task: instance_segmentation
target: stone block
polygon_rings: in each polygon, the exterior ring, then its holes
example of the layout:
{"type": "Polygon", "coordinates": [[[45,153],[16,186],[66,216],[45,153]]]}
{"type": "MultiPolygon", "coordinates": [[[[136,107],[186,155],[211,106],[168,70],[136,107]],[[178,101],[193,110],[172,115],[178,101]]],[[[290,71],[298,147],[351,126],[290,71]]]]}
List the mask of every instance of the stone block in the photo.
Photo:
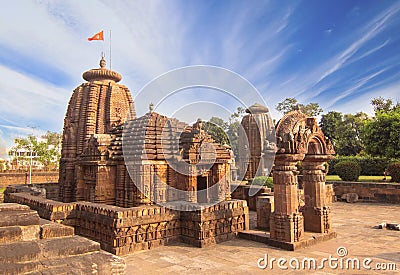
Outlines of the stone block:
{"type": "Polygon", "coordinates": [[[353,203],[358,202],[359,198],[358,194],[356,193],[346,193],[341,196],[341,199],[344,200],[349,203],[353,203]]]}
{"type": "Polygon", "coordinates": [[[11,263],[19,262],[34,261],[40,259],[41,250],[40,245],[36,242],[12,242],[14,243],[0,244],[0,266],[11,263]]]}
{"type": "Polygon", "coordinates": [[[271,214],[274,210],[274,200],[273,195],[266,195],[264,196],[258,196],[257,199],[257,228],[268,230],[270,229],[270,216],[271,214]]]}
{"type": "Polygon", "coordinates": [[[60,224],[56,223],[45,223],[47,224],[42,224],[40,227],[40,238],[43,239],[55,238],[62,237],[66,237],[73,236],[74,234],[74,229],[73,227],[60,224]]]}
{"type": "Polygon", "coordinates": [[[36,211],[32,210],[12,210],[8,211],[1,211],[0,227],[9,226],[19,226],[38,225],[39,223],[39,216],[36,211]]]}
{"type": "Polygon", "coordinates": [[[49,239],[43,239],[38,242],[42,248],[42,257],[49,259],[52,258],[63,257],[71,255],[77,255],[91,252],[100,251],[100,244],[96,242],[90,240],[79,236],[74,236],[72,237],[59,238],[49,239]]]}
{"type": "Polygon", "coordinates": [[[1,264],[0,267],[0,274],[6,275],[23,274],[29,273],[30,274],[37,274],[33,272],[38,272],[39,275],[40,273],[38,271],[41,264],[39,261],[31,261],[27,262],[24,262],[20,263],[16,262],[12,262],[5,264],[1,264]]]}
{"type": "Polygon", "coordinates": [[[3,203],[1,204],[0,205],[0,212],[5,211],[22,210],[30,210],[29,206],[24,205],[16,203],[3,203]]]}
{"type": "Polygon", "coordinates": [[[329,233],[331,229],[332,225],[331,224],[330,210],[327,206],[321,207],[312,207],[306,206],[301,209],[304,219],[304,227],[305,231],[308,231],[318,233],[329,233]]]}

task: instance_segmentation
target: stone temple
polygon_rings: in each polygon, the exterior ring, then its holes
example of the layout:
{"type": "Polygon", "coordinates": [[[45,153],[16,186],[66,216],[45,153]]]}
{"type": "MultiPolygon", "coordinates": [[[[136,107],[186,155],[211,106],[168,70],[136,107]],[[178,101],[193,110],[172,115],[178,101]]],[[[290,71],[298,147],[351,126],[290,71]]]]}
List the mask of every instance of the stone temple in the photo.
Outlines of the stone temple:
{"type": "Polygon", "coordinates": [[[60,169],[60,197],[63,202],[84,201],[108,204],[125,207],[177,201],[208,203],[230,199],[230,170],[231,156],[229,148],[216,143],[202,128],[202,121],[200,120],[192,126],[156,113],[151,105],[149,112],[142,117],[136,118],[130,91],[124,86],[116,83],[121,80],[120,74],[105,68],[105,62],[103,58],[100,63],[100,69],[93,69],[83,73],[83,78],[88,81],[75,89],[70,101],[64,124],[62,155],[60,169]],[[124,156],[122,140],[123,136],[127,147],[124,156]],[[181,190],[186,192],[176,192],[172,190],[181,190]],[[128,168],[124,162],[129,162],[128,168]],[[196,192],[208,189],[203,192],[196,192]]]}
{"type": "MultiPolygon", "coordinates": [[[[261,235],[252,235],[249,223],[249,209],[245,200],[231,198],[231,166],[235,158],[229,146],[216,143],[210,135],[203,130],[201,118],[192,125],[158,114],[150,104],[148,113],[136,118],[132,97],[127,87],[118,83],[122,78],[120,74],[107,68],[103,57],[99,68],[86,71],[82,77],[87,81],[74,90],[68,106],[64,122],[58,196],[52,199],[37,195],[37,189],[26,193],[26,189],[7,188],[5,201],[24,204],[37,211],[41,218],[74,227],[76,233],[100,243],[102,249],[118,255],[122,255],[179,241],[200,247],[232,239],[240,236],[251,235],[250,239],[257,240],[261,235]]],[[[274,129],[267,107],[255,103],[246,110],[247,114],[242,121],[243,131],[239,135],[240,156],[240,169],[249,180],[259,175],[268,175],[273,161],[274,201],[275,208],[263,207],[271,210],[258,218],[269,224],[270,233],[260,233],[267,243],[291,250],[300,243],[311,244],[305,237],[304,231],[319,232],[324,240],[332,235],[330,211],[325,202],[325,173],[323,163],[332,157],[335,149],[319,128],[314,118],[308,117],[299,111],[290,112],[279,121],[274,129]],[[295,164],[302,161],[305,204],[301,207],[298,198],[298,172],[295,164]]]]}
{"type": "MultiPolygon", "coordinates": [[[[202,246],[234,238],[240,230],[248,228],[248,209],[245,201],[231,200],[231,172],[232,154],[229,146],[217,144],[202,128],[202,123],[200,119],[191,126],[155,112],[151,104],[148,113],[140,117],[136,117],[132,98],[126,86],[117,83],[122,79],[121,74],[105,68],[105,59],[101,59],[99,69],[91,69],[83,74],[83,78],[87,81],[74,90],[67,109],[64,126],[59,183],[60,187],[59,200],[79,209],[83,202],[90,202],[90,210],[98,213],[103,209],[121,211],[138,218],[124,222],[123,229],[115,232],[116,228],[110,228],[109,237],[102,232],[103,222],[99,217],[98,225],[88,224],[76,219],[67,223],[84,225],[77,232],[101,242],[104,249],[117,254],[123,254],[160,245],[176,239],[198,246],[202,246]],[[138,216],[147,216],[144,221],[138,216]]],[[[88,211],[87,204],[84,212],[88,211]]]]}

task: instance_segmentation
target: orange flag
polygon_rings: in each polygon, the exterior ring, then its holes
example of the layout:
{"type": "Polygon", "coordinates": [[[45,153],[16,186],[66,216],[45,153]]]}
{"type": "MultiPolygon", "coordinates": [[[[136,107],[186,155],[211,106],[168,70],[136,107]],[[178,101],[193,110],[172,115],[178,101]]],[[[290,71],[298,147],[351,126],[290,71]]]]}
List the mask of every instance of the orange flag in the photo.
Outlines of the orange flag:
{"type": "Polygon", "coordinates": [[[101,31],[98,33],[97,33],[93,36],[87,39],[90,41],[95,40],[103,40],[104,42],[104,35],[103,30],[101,31]]]}

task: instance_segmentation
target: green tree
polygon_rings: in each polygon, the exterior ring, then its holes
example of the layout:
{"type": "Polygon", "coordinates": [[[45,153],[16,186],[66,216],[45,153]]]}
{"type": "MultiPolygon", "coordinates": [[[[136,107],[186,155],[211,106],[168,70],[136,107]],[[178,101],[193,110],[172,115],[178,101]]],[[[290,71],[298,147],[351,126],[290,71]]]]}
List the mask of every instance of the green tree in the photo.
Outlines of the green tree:
{"type": "Polygon", "coordinates": [[[336,143],[336,152],[340,155],[356,155],[362,152],[364,148],[364,143],[362,139],[362,133],[364,125],[369,119],[367,114],[361,112],[354,114],[345,114],[343,117],[343,121],[339,125],[337,134],[338,136],[336,143]]]}
{"type": "Polygon", "coordinates": [[[320,107],[318,103],[310,103],[306,105],[300,103],[294,98],[286,98],[285,100],[281,102],[276,106],[276,110],[285,114],[291,111],[297,110],[301,110],[306,115],[314,117],[319,115],[324,111],[320,107]]]}
{"type": "Polygon", "coordinates": [[[378,110],[374,119],[367,122],[363,130],[363,139],[365,144],[365,148],[366,152],[374,156],[384,156],[390,158],[400,158],[400,108],[393,108],[388,111],[382,110],[378,110]]]}
{"type": "Polygon", "coordinates": [[[346,156],[351,155],[356,155],[362,152],[364,148],[364,144],[362,138],[363,128],[366,122],[370,119],[367,114],[361,112],[354,114],[347,114],[343,115],[339,112],[331,111],[326,114],[322,115],[320,126],[325,135],[330,138],[334,145],[337,154],[346,156]]]}
{"type": "Polygon", "coordinates": [[[386,99],[382,97],[378,97],[371,100],[371,103],[374,109],[375,113],[382,112],[387,112],[400,108],[400,102],[396,102],[396,104],[395,104],[392,99],[386,99]]]}
{"type": "Polygon", "coordinates": [[[238,133],[242,116],[245,114],[245,109],[242,107],[238,107],[234,113],[232,113],[227,122],[221,118],[217,117],[213,117],[207,122],[203,122],[203,129],[212,136],[214,140],[221,144],[225,143],[231,146],[231,148],[236,156],[238,156],[238,133]]]}
{"type": "Polygon", "coordinates": [[[322,114],[320,122],[320,126],[324,134],[334,143],[338,142],[339,136],[339,128],[341,124],[343,121],[343,116],[341,112],[331,111],[326,114],[322,114]]]}
{"type": "Polygon", "coordinates": [[[242,107],[238,107],[236,111],[230,116],[227,129],[227,133],[229,138],[231,147],[233,152],[235,156],[239,155],[238,145],[239,129],[241,126],[241,120],[245,113],[245,109],[242,107]]]}
{"type": "MultiPolygon", "coordinates": [[[[24,138],[14,138],[14,145],[10,151],[16,152],[20,149],[22,149],[29,153],[31,151],[36,153],[37,159],[35,159],[39,161],[43,164],[46,169],[51,168],[56,168],[58,164],[60,157],[61,135],[55,132],[48,132],[41,137],[45,140],[39,141],[36,136],[30,135],[24,138]]],[[[28,155],[21,157],[28,161],[30,153],[26,154],[28,155]]]]}
{"type": "MultiPolygon", "coordinates": [[[[222,127],[219,125],[211,122],[211,121],[212,120],[203,122],[203,129],[209,134],[210,134],[215,141],[222,145],[226,144],[230,145],[230,143],[228,137],[228,136],[222,127]]],[[[222,122],[224,121],[221,118],[222,122]]]]}

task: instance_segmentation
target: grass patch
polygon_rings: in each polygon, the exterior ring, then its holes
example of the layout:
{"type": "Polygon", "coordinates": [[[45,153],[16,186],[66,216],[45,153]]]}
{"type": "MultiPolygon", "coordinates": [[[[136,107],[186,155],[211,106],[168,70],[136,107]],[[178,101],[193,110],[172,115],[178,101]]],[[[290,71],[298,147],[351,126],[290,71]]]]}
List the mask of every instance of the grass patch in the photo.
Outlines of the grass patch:
{"type": "MultiPolygon", "coordinates": [[[[383,181],[383,176],[368,176],[360,175],[358,181],[361,182],[390,182],[391,178],[392,177],[388,176],[386,177],[386,181],[383,181]]],[[[326,179],[327,182],[332,181],[342,181],[338,175],[328,175],[327,174],[326,179]]]]}

